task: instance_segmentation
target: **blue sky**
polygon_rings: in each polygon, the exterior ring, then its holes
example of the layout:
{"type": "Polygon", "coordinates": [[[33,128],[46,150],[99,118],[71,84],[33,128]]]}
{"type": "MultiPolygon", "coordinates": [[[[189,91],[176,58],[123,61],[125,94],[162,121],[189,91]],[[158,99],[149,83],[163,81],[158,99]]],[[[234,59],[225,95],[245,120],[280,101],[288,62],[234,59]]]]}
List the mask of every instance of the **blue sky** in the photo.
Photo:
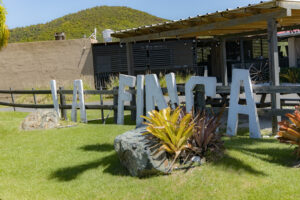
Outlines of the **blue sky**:
{"type": "Polygon", "coordinates": [[[47,22],[70,13],[76,12],[80,10],[96,6],[106,5],[113,6],[125,6],[144,11],[157,16],[168,19],[179,19],[200,14],[204,14],[208,12],[213,12],[217,10],[223,10],[227,8],[234,8],[238,6],[244,6],[251,3],[258,3],[260,0],[3,0],[3,3],[7,10],[7,25],[12,28],[47,22]]]}

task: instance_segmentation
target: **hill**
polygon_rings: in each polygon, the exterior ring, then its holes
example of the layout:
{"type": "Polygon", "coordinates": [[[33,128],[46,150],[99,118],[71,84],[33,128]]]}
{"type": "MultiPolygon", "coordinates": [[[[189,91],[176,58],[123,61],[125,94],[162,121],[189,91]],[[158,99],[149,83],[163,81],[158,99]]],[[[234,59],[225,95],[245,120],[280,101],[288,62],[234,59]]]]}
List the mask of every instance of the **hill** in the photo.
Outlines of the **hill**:
{"type": "Polygon", "coordinates": [[[10,38],[9,42],[28,42],[35,41],[54,40],[54,34],[57,32],[65,32],[67,39],[75,39],[82,38],[85,34],[88,38],[94,31],[94,28],[97,28],[97,38],[100,42],[102,39],[102,31],[105,29],[119,30],[157,23],[166,21],[165,19],[159,18],[144,12],[133,9],[127,7],[109,6],[100,6],[80,11],[76,13],[66,15],[44,24],[31,25],[31,26],[16,28],[10,30],[10,38]]]}

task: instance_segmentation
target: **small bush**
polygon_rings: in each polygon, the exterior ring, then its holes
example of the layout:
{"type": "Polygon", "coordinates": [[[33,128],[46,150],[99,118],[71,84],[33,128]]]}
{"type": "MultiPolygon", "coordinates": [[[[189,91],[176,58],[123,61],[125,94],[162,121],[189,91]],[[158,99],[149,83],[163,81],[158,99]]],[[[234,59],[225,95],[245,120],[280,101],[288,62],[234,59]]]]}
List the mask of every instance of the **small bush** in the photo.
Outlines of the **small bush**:
{"type": "Polygon", "coordinates": [[[280,80],[281,82],[296,83],[300,83],[300,68],[281,68],[280,76],[280,80]]]}
{"type": "Polygon", "coordinates": [[[119,85],[119,76],[117,76],[113,75],[115,76],[110,76],[109,79],[105,84],[107,90],[113,90],[114,87],[118,87],[119,85]]]}
{"type": "MultiPolygon", "coordinates": [[[[185,84],[191,77],[192,75],[193,77],[193,74],[189,74],[185,75],[178,73],[177,73],[175,77],[176,79],[176,84],[185,84]]],[[[161,72],[159,75],[159,82],[162,88],[167,87],[167,85],[165,77],[161,72]]]]}
{"type": "Polygon", "coordinates": [[[172,111],[170,107],[166,108],[159,111],[154,110],[149,113],[149,117],[141,116],[149,122],[144,123],[148,126],[146,135],[151,135],[160,140],[161,147],[157,150],[159,151],[164,150],[170,154],[174,156],[174,158],[170,168],[171,169],[177,159],[184,150],[188,148],[187,144],[187,140],[190,138],[193,133],[193,129],[195,125],[192,119],[192,115],[190,113],[182,115],[182,111],[179,107],[172,111]]]}
{"type": "Polygon", "coordinates": [[[290,122],[285,120],[281,122],[279,122],[280,128],[278,133],[277,134],[277,138],[281,143],[285,143],[295,145],[297,145],[295,152],[298,158],[300,158],[300,107],[298,106],[296,106],[295,112],[292,114],[289,113],[285,115],[289,118],[290,122]]]}
{"type": "Polygon", "coordinates": [[[209,115],[205,112],[196,115],[192,113],[185,112],[185,108],[181,108],[179,107],[172,111],[170,107],[156,112],[156,110],[149,112],[149,117],[141,116],[149,122],[144,123],[149,127],[146,128],[147,132],[145,134],[149,136],[149,139],[158,140],[160,147],[157,152],[164,150],[172,157],[173,161],[171,165],[170,170],[172,169],[177,159],[180,159],[182,164],[186,164],[186,162],[192,160],[192,157],[197,156],[204,158],[209,161],[217,160],[219,158],[223,156],[224,149],[224,145],[221,139],[221,135],[216,133],[217,128],[220,126],[220,120],[223,112],[217,115],[209,115]]]}
{"type": "Polygon", "coordinates": [[[224,150],[224,144],[221,138],[221,134],[217,134],[217,129],[221,124],[221,119],[224,109],[220,113],[216,115],[212,114],[211,115],[204,111],[196,116],[193,116],[194,120],[195,126],[193,130],[193,134],[188,141],[189,148],[188,148],[190,156],[198,156],[202,158],[205,157],[209,161],[217,160],[223,156],[224,150]]]}

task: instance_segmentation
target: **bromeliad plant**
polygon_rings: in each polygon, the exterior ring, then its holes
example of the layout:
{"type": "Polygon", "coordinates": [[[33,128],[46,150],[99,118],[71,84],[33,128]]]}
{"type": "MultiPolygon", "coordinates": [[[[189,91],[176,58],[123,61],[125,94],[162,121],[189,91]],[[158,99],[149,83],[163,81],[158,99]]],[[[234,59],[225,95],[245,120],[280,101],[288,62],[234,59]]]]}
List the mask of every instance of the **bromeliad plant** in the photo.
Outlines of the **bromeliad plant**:
{"type": "Polygon", "coordinates": [[[146,134],[150,134],[159,139],[161,146],[158,151],[166,150],[165,151],[174,156],[174,160],[171,164],[170,169],[171,170],[175,162],[180,155],[184,150],[188,148],[187,141],[192,135],[195,124],[192,117],[192,114],[186,114],[182,117],[182,109],[178,107],[177,109],[173,110],[169,107],[159,111],[154,110],[149,113],[149,117],[141,116],[148,121],[144,124],[148,125],[146,134]]]}
{"type": "Polygon", "coordinates": [[[188,141],[189,148],[190,152],[189,153],[193,156],[200,156],[201,158],[205,157],[208,160],[215,160],[223,156],[224,150],[224,144],[221,138],[221,134],[217,134],[217,129],[221,124],[221,118],[224,111],[224,107],[219,114],[215,115],[214,114],[210,115],[204,111],[194,117],[195,126],[193,130],[193,134],[188,141]]]}
{"type": "Polygon", "coordinates": [[[298,158],[300,158],[300,107],[298,106],[295,107],[295,112],[292,114],[286,114],[290,121],[285,121],[279,122],[280,128],[278,133],[277,134],[277,140],[278,138],[280,142],[285,143],[296,145],[298,145],[298,147],[296,149],[296,153],[298,158]]]}
{"type": "Polygon", "coordinates": [[[169,107],[159,111],[154,110],[149,113],[149,117],[141,116],[148,121],[144,124],[148,125],[146,129],[148,131],[143,135],[148,135],[150,139],[158,140],[160,145],[156,153],[163,151],[165,151],[174,158],[170,166],[170,170],[172,169],[175,162],[178,158],[186,165],[186,161],[191,161],[193,156],[198,156],[207,160],[215,160],[223,155],[224,149],[223,141],[221,139],[221,135],[216,133],[217,128],[220,126],[220,122],[223,111],[216,115],[210,115],[205,112],[199,114],[189,113],[185,112],[185,107],[181,108],[179,107],[173,110],[169,107]]]}

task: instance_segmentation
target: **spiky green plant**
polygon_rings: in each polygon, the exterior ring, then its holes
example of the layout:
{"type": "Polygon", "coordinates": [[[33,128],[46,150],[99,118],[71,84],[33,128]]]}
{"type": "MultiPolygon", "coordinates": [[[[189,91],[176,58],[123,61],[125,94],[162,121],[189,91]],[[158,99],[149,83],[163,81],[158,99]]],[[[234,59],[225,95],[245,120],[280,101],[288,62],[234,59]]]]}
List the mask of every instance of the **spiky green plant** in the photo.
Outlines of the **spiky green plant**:
{"type": "Polygon", "coordinates": [[[223,155],[224,149],[224,144],[221,139],[221,135],[216,132],[218,127],[221,125],[221,119],[224,109],[224,107],[221,112],[217,115],[213,114],[209,115],[208,113],[204,111],[197,115],[193,115],[195,126],[193,130],[193,134],[188,141],[189,149],[191,151],[191,155],[195,156],[196,155],[202,158],[204,157],[208,160],[215,160],[223,155]]]}
{"type": "MultiPolygon", "coordinates": [[[[193,75],[194,77],[194,74],[189,74],[185,75],[178,73],[177,73],[175,77],[176,79],[176,83],[179,84],[183,84],[187,82],[193,75]]],[[[165,74],[164,76],[161,72],[159,75],[159,80],[161,87],[167,87],[166,79],[165,78],[165,74]]]]}
{"type": "Polygon", "coordinates": [[[285,120],[281,122],[279,122],[280,128],[278,133],[277,134],[277,140],[278,138],[280,142],[285,143],[296,145],[297,145],[296,152],[298,158],[300,158],[300,107],[296,105],[294,114],[289,114],[291,113],[286,114],[290,121],[287,121],[285,120]]]}
{"type": "Polygon", "coordinates": [[[281,77],[285,79],[290,83],[298,83],[300,80],[300,75],[299,71],[288,69],[287,73],[279,75],[281,76],[281,77]]]}
{"type": "Polygon", "coordinates": [[[193,129],[195,125],[192,118],[192,114],[188,113],[181,117],[182,110],[178,107],[177,109],[173,110],[169,107],[158,111],[154,110],[149,113],[149,117],[141,116],[149,122],[144,123],[147,125],[146,131],[147,130],[146,134],[150,134],[155,137],[159,139],[161,146],[158,151],[166,150],[165,151],[174,156],[174,160],[171,164],[170,169],[171,170],[175,162],[182,152],[184,150],[188,148],[187,141],[193,133],[193,129]]]}
{"type": "Polygon", "coordinates": [[[109,90],[113,90],[114,87],[118,87],[119,85],[119,76],[117,75],[113,75],[109,77],[109,79],[105,84],[106,89],[109,90]]]}

